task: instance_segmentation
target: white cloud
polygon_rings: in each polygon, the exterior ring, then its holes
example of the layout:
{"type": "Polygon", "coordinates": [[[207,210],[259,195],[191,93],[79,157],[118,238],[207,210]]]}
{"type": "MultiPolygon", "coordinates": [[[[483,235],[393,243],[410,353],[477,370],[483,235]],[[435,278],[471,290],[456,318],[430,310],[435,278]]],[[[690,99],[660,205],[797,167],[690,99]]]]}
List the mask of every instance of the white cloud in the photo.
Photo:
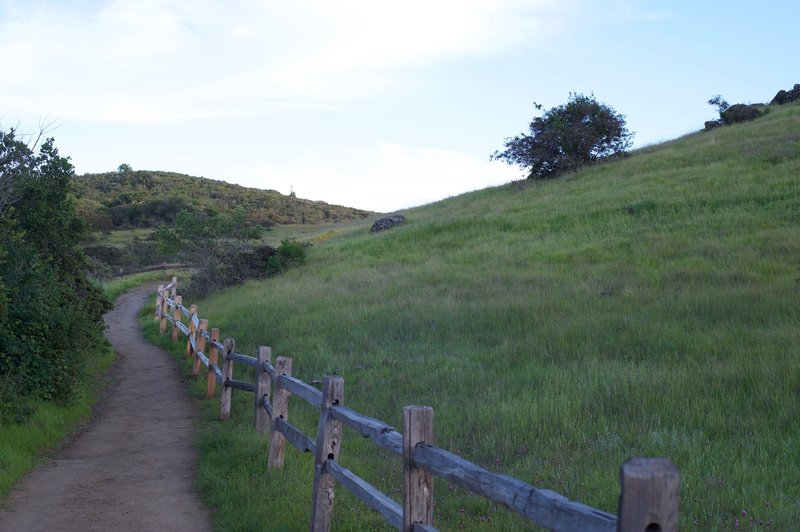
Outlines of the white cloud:
{"type": "Polygon", "coordinates": [[[138,0],[112,0],[85,7],[81,3],[49,1],[20,4],[7,3],[0,10],[0,52],[15,73],[0,80],[0,98],[16,112],[52,113],[61,119],[140,122],[153,122],[266,113],[352,101],[392,89],[409,74],[403,69],[456,56],[486,55],[538,42],[552,32],[565,3],[551,0],[489,0],[378,2],[367,0],[264,2],[253,0],[216,1],[138,0]]]}
{"type": "Polygon", "coordinates": [[[284,193],[294,190],[299,197],[325,201],[330,203],[386,212],[424,204],[461,193],[510,182],[521,177],[520,169],[454,150],[425,148],[382,143],[362,148],[331,148],[311,153],[279,165],[243,166],[239,168],[236,181],[242,185],[258,188],[274,188],[284,193]]]}

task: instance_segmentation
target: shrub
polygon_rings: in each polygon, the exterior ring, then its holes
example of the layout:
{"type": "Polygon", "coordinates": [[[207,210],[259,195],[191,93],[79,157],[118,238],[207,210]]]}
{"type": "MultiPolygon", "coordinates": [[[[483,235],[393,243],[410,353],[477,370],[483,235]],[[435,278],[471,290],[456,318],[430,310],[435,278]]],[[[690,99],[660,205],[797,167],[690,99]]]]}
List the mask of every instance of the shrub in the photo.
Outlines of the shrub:
{"type": "Polygon", "coordinates": [[[292,267],[303,264],[306,259],[306,248],[311,244],[301,244],[294,240],[284,239],[277,250],[277,252],[268,258],[265,264],[265,271],[268,276],[278,275],[292,267]]]}
{"type": "MultiPolygon", "coordinates": [[[[41,398],[64,403],[71,399],[76,380],[82,375],[87,355],[104,348],[102,313],[111,306],[100,290],[86,279],[87,262],[79,246],[86,233],[86,226],[77,215],[68,194],[74,171],[67,158],[59,156],[52,139],[47,139],[36,151],[17,139],[12,131],[0,133],[0,177],[13,188],[13,193],[0,216],[0,348],[0,380],[13,376],[15,386],[12,399],[41,398]]],[[[7,386],[1,386],[0,404],[8,404],[11,396],[7,386]]]]}

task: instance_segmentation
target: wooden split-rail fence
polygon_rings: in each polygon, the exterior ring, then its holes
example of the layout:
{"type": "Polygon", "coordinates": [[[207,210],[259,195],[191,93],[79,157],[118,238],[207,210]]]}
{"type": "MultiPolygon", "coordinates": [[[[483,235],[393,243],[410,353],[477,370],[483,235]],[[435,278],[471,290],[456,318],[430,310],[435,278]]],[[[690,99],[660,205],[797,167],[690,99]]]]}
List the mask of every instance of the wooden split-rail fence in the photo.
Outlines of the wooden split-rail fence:
{"type": "Polygon", "coordinates": [[[196,305],[184,306],[177,292],[177,277],[170,284],[158,286],[155,314],[162,334],[167,333],[167,324],[172,323],[172,340],[177,341],[180,332],[187,337],[186,353],[194,358],[193,373],[199,375],[201,363],[207,368],[207,398],[214,397],[219,383],[220,421],[230,417],[232,389],[254,392],[254,429],[268,439],[268,469],[282,468],[287,441],[299,450],[313,455],[315,462],[310,523],[312,532],[330,530],[335,484],[340,484],[366,505],[381,514],[390,525],[402,531],[434,531],[433,477],[437,476],[471,492],[503,505],[541,527],[556,531],[586,531],[665,532],[678,530],[679,474],[672,462],[662,458],[632,458],[621,465],[618,516],[570,500],[550,490],[537,488],[518,479],[487,470],[435,445],[433,438],[433,409],[429,406],[404,406],[402,434],[381,421],[358,413],[343,405],[343,377],[325,376],[320,390],[292,376],[293,358],[277,356],[273,362],[270,346],[259,346],[257,357],[235,353],[235,340],[228,338],[221,343],[219,329],[209,328],[208,320],[199,318],[196,305]],[[404,475],[402,505],[339,464],[344,425],[380,447],[402,458],[404,475]],[[310,437],[287,421],[290,396],[301,399],[320,411],[317,435],[310,437]],[[234,363],[250,366],[256,369],[255,382],[234,380],[234,363]]]}

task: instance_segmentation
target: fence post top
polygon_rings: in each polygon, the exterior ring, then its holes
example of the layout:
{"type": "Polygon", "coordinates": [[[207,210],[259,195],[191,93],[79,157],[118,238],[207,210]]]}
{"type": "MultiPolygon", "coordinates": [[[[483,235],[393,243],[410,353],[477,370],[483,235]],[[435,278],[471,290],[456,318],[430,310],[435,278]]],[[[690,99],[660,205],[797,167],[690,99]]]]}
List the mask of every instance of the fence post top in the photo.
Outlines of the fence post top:
{"type": "Polygon", "coordinates": [[[621,469],[621,476],[628,478],[647,478],[655,476],[677,476],[679,473],[677,467],[669,460],[665,458],[632,457],[622,464],[621,469]]]}
{"type": "Polygon", "coordinates": [[[433,411],[433,407],[429,406],[409,405],[407,405],[403,407],[404,412],[418,412],[433,411]]]}

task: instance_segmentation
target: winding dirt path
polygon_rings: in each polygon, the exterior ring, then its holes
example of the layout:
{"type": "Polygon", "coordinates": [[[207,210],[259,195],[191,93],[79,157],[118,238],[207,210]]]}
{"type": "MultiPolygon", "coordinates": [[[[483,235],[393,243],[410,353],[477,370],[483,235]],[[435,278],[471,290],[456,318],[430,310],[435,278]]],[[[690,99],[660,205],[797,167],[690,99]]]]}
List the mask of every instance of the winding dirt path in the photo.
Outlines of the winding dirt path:
{"type": "Polygon", "coordinates": [[[109,327],[107,335],[117,353],[117,360],[111,372],[112,382],[93,419],[51,460],[28,475],[0,507],[0,531],[211,531],[210,512],[201,503],[195,489],[195,422],[197,415],[177,366],[167,353],[144,340],[137,323],[138,311],[154,289],[144,286],[118,298],[115,308],[104,317],[109,327]]]}

